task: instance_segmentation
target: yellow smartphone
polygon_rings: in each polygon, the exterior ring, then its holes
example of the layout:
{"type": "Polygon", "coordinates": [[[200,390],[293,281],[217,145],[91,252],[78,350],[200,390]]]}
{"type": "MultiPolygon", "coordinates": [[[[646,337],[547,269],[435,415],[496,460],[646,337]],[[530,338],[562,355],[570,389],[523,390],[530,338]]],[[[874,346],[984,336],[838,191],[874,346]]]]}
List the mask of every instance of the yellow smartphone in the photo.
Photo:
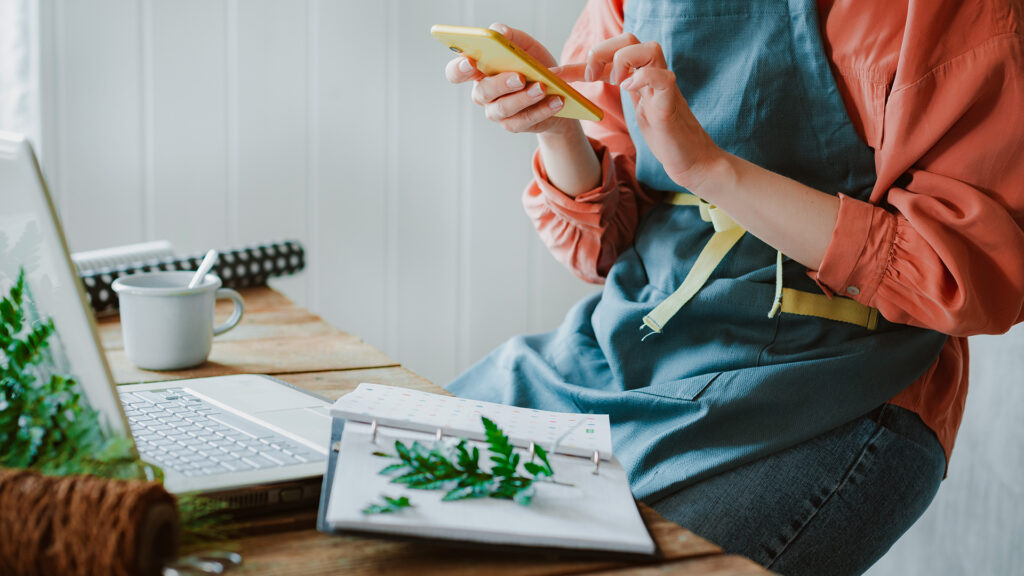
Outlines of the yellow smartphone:
{"type": "Polygon", "coordinates": [[[519,72],[529,81],[544,83],[547,89],[547,93],[561,96],[564,102],[563,107],[555,116],[595,121],[600,121],[603,117],[603,111],[523,50],[514,44],[497,31],[486,28],[440,25],[434,25],[431,29],[431,34],[450,49],[473,60],[480,71],[488,75],[504,72],[519,72]]]}

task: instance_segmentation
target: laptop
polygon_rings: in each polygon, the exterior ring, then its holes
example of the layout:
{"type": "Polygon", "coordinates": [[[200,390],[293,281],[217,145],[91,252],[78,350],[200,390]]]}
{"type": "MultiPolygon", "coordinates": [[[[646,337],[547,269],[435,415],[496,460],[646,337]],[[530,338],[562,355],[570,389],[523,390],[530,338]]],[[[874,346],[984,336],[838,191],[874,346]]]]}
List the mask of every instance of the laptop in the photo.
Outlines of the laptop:
{"type": "Polygon", "coordinates": [[[328,400],[265,375],[252,374],[116,386],[101,348],[93,314],[70,259],[64,234],[31,146],[22,135],[0,132],[0,289],[5,293],[23,271],[34,314],[53,319],[56,331],[49,344],[56,368],[77,378],[90,405],[100,413],[102,423],[110,433],[131,436],[142,460],[160,466],[165,474],[164,485],[171,493],[200,493],[227,501],[228,507],[238,511],[316,507],[329,444],[331,420],[328,400]]]}

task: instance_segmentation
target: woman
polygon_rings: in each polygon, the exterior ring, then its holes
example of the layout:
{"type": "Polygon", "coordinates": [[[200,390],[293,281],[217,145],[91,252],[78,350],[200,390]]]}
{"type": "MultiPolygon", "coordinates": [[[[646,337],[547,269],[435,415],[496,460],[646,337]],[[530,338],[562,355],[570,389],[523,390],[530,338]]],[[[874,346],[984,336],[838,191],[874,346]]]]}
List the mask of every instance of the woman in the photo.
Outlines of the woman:
{"type": "MultiPolygon", "coordinates": [[[[725,547],[785,574],[851,574],[864,572],[925,511],[944,474],[962,414],[967,386],[967,335],[1003,332],[1024,317],[1024,54],[1019,14],[1000,2],[927,4],[760,0],[731,1],[590,0],[573,31],[558,72],[606,111],[603,122],[588,125],[554,116],[562,102],[513,73],[483,76],[463,57],[448,63],[450,82],[474,81],[473,100],[510,132],[537,132],[540,145],[523,203],[554,256],[587,281],[605,283],[602,292],[577,304],[556,332],[510,340],[448,386],[457,395],[553,410],[609,413],[617,455],[629,471],[634,493],[664,515],[725,547]]],[[[547,66],[556,65],[549,53],[524,32],[495,26],[547,66]]]]}

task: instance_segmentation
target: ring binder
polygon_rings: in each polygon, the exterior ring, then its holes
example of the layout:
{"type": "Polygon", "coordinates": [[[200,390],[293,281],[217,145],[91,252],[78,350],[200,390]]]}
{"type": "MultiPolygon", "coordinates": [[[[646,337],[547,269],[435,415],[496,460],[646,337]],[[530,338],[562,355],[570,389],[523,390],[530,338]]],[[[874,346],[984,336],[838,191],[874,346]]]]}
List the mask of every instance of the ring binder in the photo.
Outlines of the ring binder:
{"type": "Polygon", "coordinates": [[[421,432],[433,437],[440,427],[444,436],[485,441],[485,433],[479,417],[485,416],[499,425],[508,436],[511,444],[526,451],[532,441],[547,449],[548,454],[568,454],[588,460],[596,449],[601,458],[607,460],[613,453],[608,415],[564,413],[539,410],[452,397],[447,397],[383,385],[362,383],[356,389],[340,399],[332,409],[332,415],[369,424],[375,419],[381,427],[394,427],[421,432]]]}
{"type": "MultiPolygon", "coordinates": [[[[429,393],[379,384],[361,383],[355,390],[338,399],[329,411],[334,419],[332,438],[341,440],[341,451],[332,454],[325,477],[318,526],[324,532],[352,531],[409,537],[469,542],[498,547],[530,547],[601,554],[657,555],[657,548],[636,507],[625,470],[613,456],[608,415],[551,412],[429,393]],[[410,445],[419,442],[424,450],[431,440],[452,439],[463,441],[472,453],[489,449],[484,417],[500,427],[508,439],[508,448],[516,451],[514,459],[519,474],[532,475],[523,460],[539,460],[540,449],[552,444],[557,450],[546,451],[553,476],[534,479],[530,505],[495,498],[467,498],[446,502],[443,491],[415,491],[397,486],[390,475],[380,473],[388,463],[380,459],[377,437],[410,445]],[[364,508],[383,494],[396,497],[406,494],[415,502],[415,510],[367,515],[364,508]]],[[[480,463],[482,472],[491,468],[485,456],[480,463]]]]}

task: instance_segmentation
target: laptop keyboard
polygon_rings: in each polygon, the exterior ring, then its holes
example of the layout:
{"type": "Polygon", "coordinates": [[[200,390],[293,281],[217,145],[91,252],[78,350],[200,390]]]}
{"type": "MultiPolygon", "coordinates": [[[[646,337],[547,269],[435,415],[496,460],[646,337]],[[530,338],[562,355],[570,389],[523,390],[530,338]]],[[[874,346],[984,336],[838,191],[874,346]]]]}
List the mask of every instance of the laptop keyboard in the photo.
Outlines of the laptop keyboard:
{"type": "Polygon", "coordinates": [[[141,457],[146,461],[191,477],[270,468],[322,460],[322,455],[305,446],[256,423],[221,409],[183,389],[179,388],[150,391],[122,392],[120,397],[141,457]]]}

